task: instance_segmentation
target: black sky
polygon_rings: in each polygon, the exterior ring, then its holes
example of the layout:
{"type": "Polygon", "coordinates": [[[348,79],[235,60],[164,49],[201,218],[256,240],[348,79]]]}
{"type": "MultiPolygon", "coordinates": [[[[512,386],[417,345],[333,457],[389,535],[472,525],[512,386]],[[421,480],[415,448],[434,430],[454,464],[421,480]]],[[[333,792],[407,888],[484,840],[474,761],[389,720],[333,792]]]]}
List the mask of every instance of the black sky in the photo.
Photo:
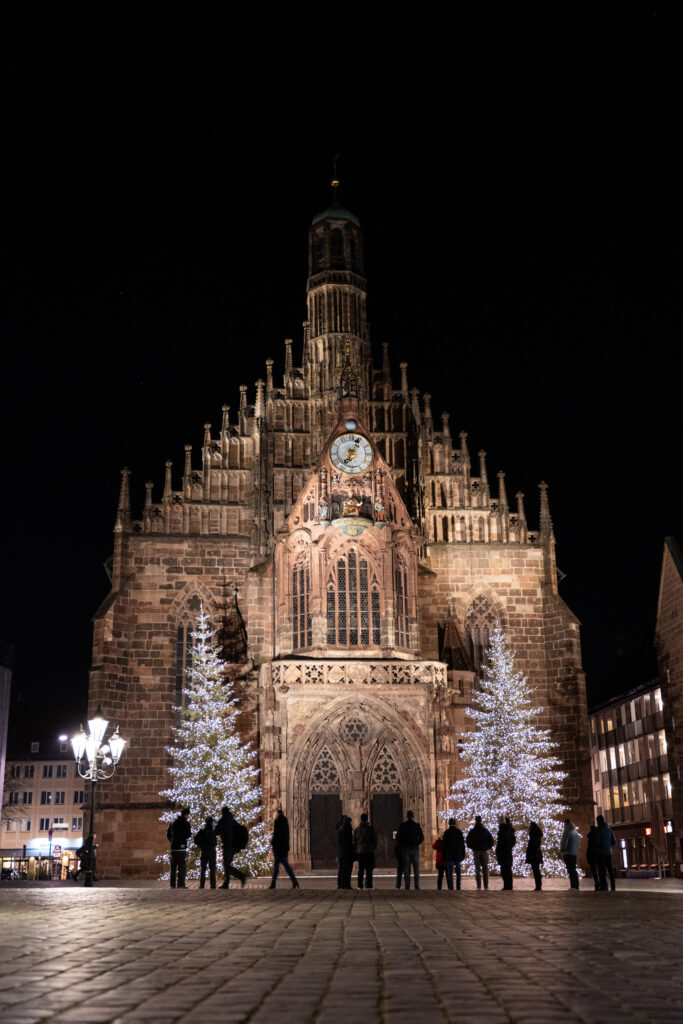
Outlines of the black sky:
{"type": "Polygon", "coordinates": [[[9,112],[1,130],[8,180],[4,206],[2,335],[3,539],[0,638],[15,643],[15,687],[29,699],[50,696],[69,706],[86,691],[92,614],[109,589],[106,571],[121,466],[133,469],[133,503],[140,508],[147,478],[162,486],[164,459],[173,458],[178,481],[185,442],[200,446],[204,421],[218,425],[223,402],[237,406],[240,383],[254,384],[271,355],[281,376],[285,337],[293,336],[300,357],[308,224],[329,200],[330,157],[341,152],[342,201],[358,215],[364,228],[373,348],[389,340],[395,383],[400,360],[408,360],[410,384],[431,392],[434,415],[450,410],[452,431],[468,430],[471,453],[486,448],[490,477],[505,469],[508,495],[525,491],[528,521],[537,525],[539,480],[548,480],[564,597],[582,621],[585,662],[592,699],[655,674],[651,646],[663,536],[681,534],[680,442],[681,204],[678,27],[649,7],[617,23],[470,25],[439,41],[438,26],[402,26],[390,49],[352,31],[329,48],[268,59],[251,44],[234,64],[239,43],[149,49],[134,35],[88,50],[17,44],[6,57],[9,112]]]}

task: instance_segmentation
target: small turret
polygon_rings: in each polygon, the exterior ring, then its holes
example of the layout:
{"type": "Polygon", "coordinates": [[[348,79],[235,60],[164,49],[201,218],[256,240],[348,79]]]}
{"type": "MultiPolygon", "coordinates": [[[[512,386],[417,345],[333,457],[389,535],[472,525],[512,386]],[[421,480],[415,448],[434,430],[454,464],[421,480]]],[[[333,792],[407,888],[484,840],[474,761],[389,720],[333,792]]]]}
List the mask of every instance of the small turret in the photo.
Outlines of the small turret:
{"type": "Polygon", "coordinates": [[[115,531],[119,532],[126,530],[130,527],[130,500],[129,485],[130,471],[128,467],[124,467],[121,471],[121,480],[120,491],[115,524],[115,531]]]}
{"type": "Polygon", "coordinates": [[[428,437],[432,437],[433,433],[433,423],[431,407],[431,394],[427,393],[423,394],[424,412],[424,421],[427,434],[428,437]]]}
{"type": "Polygon", "coordinates": [[[391,373],[390,369],[389,346],[388,342],[382,342],[383,354],[383,361],[382,370],[384,381],[387,384],[391,387],[391,373]]]}
{"type": "Polygon", "coordinates": [[[408,378],[407,374],[408,364],[407,362],[400,362],[401,378],[401,390],[405,404],[409,404],[409,397],[408,378]]]}
{"type": "Polygon", "coordinates": [[[273,388],[273,374],[274,360],[271,358],[266,359],[266,396],[268,399],[272,396],[273,388]]]}
{"type": "Polygon", "coordinates": [[[163,500],[166,501],[170,500],[172,493],[172,466],[173,464],[171,460],[166,460],[165,465],[165,483],[163,495],[163,500]]]}
{"type": "Polygon", "coordinates": [[[225,404],[222,407],[222,419],[221,432],[223,436],[227,435],[229,431],[229,420],[230,406],[225,404]]]}
{"type": "Polygon", "coordinates": [[[265,383],[262,379],[256,380],[256,397],[254,415],[257,421],[263,420],[265,417],[265,408],[264,391],[265,383]]]}
{"type": "Polygon", "coordinates": [[[286,382],[291,377],[293,368],[292,357],[292,348],[293,340],[290,338],[286,338],[284,343],[285,345],[285,368],[284,377],[286,382]]]}
{"type": "Polygon", "coordinates": [[[247,431],[247,385],[240,385],[240,395],[239,418],[239,431],[242,436],[246,435],[247,431]]]}
{"type": "Polygon", "coordinates": [[[498,499],[501,512],[507,510],[508,506],[505,482],[505,474],[502,470],[497,473],[499,485],[498,488],[498,499]]]}

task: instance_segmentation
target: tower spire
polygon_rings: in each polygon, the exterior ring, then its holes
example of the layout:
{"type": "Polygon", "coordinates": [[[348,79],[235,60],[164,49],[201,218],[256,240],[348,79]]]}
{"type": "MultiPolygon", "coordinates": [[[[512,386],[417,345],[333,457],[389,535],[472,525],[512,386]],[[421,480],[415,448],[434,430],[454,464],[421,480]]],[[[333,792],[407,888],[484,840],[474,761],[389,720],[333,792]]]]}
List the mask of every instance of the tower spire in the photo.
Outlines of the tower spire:
{"type": "Polygon", "coordinates": [[[126,528],[130,525],[130,504],[129,483],[130,471],[128,467],[124,467],[121,471],[121,481],[119,499],[115,526],[115,530],[119,532],[126,528]]]}
{"type": "Polygon", "coordinates": [[[337,191],[339,188],[341,183],[338,176],[337,167],[340,156],[340,154],[335,154],[332,163],[332,175],[330,183],[332,190],[332,197],[333,203],[337,203],[337,191]]]}

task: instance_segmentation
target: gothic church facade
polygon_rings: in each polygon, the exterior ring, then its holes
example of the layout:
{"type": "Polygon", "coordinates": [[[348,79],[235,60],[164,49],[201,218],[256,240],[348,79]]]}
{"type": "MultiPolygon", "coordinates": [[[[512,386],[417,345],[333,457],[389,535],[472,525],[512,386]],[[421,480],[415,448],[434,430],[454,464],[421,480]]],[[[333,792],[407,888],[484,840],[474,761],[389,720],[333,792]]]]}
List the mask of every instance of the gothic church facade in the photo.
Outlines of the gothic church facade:
{"type": "Polygon", "coordinates": [[[168,461],[162,499],[155,502],[150,482],[141,519],[131,517],[128,470],[124,470],[115,528],[111,592],[96,615],[89,703],[119,723],[130,744],[117,775],[102,790],[97,815],[102,872],[110,876],[155,876],[154,857],[165,847],[159,793],[168,783],[168,747],[188,661],[189,636],[201,603],[217,626],[241,705],[243,733],[256,744],[267,816],[282,805],[290,820],[294,863],[323,868],[333,863],[332,830],[341,810],[356,819],[369,810],[380,835],[379,864],[393,858],[392,832],[410,807],[429,836],[437,831],[458,771],[458,736],[469,727],[466,712],[490,631],[500,621],[544,709],[540,724],[551,728],[567,773],[565,797],[583,832],[592,816],[585,689],[577,621],[559,595],[547,487],[541,483],[539,528],[528,526],[522,493],[509,505],[503,472],[491,488],[483,450],[473,467],[465,432],[453,441],[446,412],[435,425],[428,396],[409,386],[407,364],[401,363],[398,387],[392,382],[387,344],[379,369],[372,361],[368,328],[361,228],[356,217],[335,202],[313,220],[309,237],[308,309],[301,365],[295,366],[293,344],[286,340],[284,378],[276,383],[272,358],[251,396],[243,385],[236,416],[224,405],[220,431],[206,424],[199,460],[186,445],[183,472],[175,478],[168,461]]]}

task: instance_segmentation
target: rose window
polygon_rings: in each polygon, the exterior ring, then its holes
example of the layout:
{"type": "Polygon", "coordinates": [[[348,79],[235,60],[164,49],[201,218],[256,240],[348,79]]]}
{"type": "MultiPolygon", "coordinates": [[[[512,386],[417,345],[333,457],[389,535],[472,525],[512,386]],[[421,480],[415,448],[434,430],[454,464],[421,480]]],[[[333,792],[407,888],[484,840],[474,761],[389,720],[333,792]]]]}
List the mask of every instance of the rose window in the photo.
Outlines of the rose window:
{"type": "Polygon", "coordinates": [[[367,739],[369,732],[367,725],[358,718],[352,718],[345,721],[342,725],[341,731],[344,739],[348,744],[360,745],[367,739]]]}

